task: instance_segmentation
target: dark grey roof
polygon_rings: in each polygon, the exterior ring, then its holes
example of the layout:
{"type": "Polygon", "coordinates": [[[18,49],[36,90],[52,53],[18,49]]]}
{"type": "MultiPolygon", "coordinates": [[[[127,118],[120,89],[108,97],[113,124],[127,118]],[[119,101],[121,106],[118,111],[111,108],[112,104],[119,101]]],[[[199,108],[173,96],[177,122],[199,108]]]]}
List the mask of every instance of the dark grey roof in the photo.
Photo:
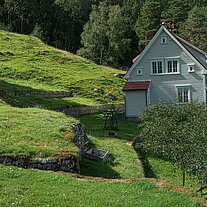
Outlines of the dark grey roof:
{"type": "Polygon", "coordinates": [[[203,51],[199,49],[183,39],[178,36],[174,34],[173,34],[174,36],[182,45],[183,46],[189,51],[187,52],[190,52],[193,57],[194,55],[194,57],[207,71],[207,54],[203,51]]]}

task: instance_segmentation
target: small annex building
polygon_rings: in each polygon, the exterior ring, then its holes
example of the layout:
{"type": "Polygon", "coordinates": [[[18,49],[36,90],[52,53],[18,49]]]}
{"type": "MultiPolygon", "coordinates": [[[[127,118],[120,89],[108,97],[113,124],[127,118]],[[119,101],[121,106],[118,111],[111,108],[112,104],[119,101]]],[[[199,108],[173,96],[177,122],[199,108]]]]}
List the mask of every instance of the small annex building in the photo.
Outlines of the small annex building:
{"type": "Polygon", "coordinates": [[[140,55],[139,55],[134,59],[134,63],[125,75],[127,81],[123,88],[125,96],[125,102],[126,118],[137,118],[142,114],[146,106],[150,104],[156,104],[162,101],[176,101],[181,104],[188,103],[192,101],[198,101],[207,102],[207,96],[206,92],[207,84],[207,54],[201,50],[170,31],[163,25],[161,27],[140,55]]]}

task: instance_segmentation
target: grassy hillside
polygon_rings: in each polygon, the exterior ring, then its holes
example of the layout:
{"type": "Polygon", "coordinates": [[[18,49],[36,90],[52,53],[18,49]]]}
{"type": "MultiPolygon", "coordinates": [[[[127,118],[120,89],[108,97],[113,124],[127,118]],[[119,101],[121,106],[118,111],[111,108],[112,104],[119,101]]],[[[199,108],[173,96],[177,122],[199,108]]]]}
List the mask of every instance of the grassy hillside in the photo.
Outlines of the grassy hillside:
{"type": "Polygon", "coordinates": [[[78,150],[72,142],[73,137],[72,133],[68,133],[67,132],[67,136],[63,136],[63,130],[67,128],[69,132],[72,130],[70,124],[77,121],[67,118],[62,114],[50,111],[33,108],[24,109],[16,108],[11,107],[6,105],[0,105],[0,154],[8,153],[15,154],[23,154],[34,157],[44,157],[58,155],[62,153],[70,153],[77,154],[78,150]]]}
{"type": "MultiPolygon", "coordinates": [[[[124,80],[113,75],[121,72],[115,69],[96,65],[95,63],[70,53],[47,46],[35,37],[0,31],[0,89],[8,89],[24,91],[58,91],[62,90],[71,92],[73,99],[63,99],[60,105],[62,107],[67,105],[71,106],[71,102],[74,102],[78,104],[87,105],[88,99],[90,99],[90,104],[99,104],[108,102],[106,96],[109,92],[116,96],[115,102],[121,102],[123,98],[119,93],[122,87],[124,80]],[[102,94],[94,92],[94,88],[102,89],[103,93],[102,94]]],[[[27,104],[27,100],[21,101],[21,99],[16,101],[19,102],[19,106],[23,106],[23,104],[27,104]]],[[[41,105],[42,100],[36,99],[34,102],[41,105]]],[[[46,102],[43,106],[47,106],[46,102]]]]}

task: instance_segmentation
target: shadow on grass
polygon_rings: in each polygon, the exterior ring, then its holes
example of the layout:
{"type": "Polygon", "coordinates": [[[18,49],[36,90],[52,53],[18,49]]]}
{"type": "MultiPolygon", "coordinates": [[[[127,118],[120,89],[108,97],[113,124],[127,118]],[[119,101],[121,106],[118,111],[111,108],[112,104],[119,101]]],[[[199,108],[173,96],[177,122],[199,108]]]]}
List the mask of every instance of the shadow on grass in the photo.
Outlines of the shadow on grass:
{"type": "MultiPolygon", "coordinates": [[[[63,108],[76,107],[81,106],[83,106],[75,102],[67,100],[67,101],[62,98],[45,98],[30,96],[22,97],[24,96],[16,96],[3,94],[0,97],[4,102],[14,107],[26,108],[29,107],[37,107],[51,110],[55,110],[63,108]]],[[[6,90],[19,91],[38,92],[48,92],[46,91],[40,90],[31,88],[31,87],[22,86],[17,84],[11,84],[3,80],[0,80],[0,90],[6,90]]]]}
{"type": "Polygon", "coordinates": [[[137,153],[138,157],[141,162],[143,169],[145,178],[157,178],[156,174],[155,174],[151,165],[150,164],[146,154],[144,150],[140,147],[139,147],[135,150],[137,153]]]}
{"type": "Polygon", "coordinates": [[[105,163],[97,161],[93,161],[88,159],[82,158],[80,162],[81,174],[82,175],[96,177],[108,178],[115,179],[119,179],[122,177],[119,174],[110,167],[110,163],[105,163]]]}
{"type": "MultiPolygon", "coordinates": [[[[96,177],[108,178],[113,179],[120,179],[121,177],[118,173],[111,168],[111,166],[115,166],[117,163],[114,162],[115,159],[113,155],[111,154],[109,154],[109,158],[107,162],[95,161],[88,159],[87,159],[83,157],[80,162],[81,175],[96,177]]],[[[92,142],[90,140],[89,144],[89,148],[96,148],[96,145],[92,142]]]]}

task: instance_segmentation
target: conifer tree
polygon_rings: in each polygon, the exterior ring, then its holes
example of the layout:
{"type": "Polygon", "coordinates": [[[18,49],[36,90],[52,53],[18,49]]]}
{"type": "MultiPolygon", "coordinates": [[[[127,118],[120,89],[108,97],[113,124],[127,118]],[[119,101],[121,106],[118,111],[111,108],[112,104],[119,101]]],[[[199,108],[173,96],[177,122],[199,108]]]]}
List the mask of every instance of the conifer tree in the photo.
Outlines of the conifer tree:
{"type": "Polygon", "coordinates": [[[182,26],[182,23],[186,20],[188,15],[188,11],[192,8],[192,6],[189,0],[172,0],[168,2],[168,8],[162,12],[162,21],[163,21],[172,28],[177,30],[177,33],[179,33],[182,26]]]}
{"type": "Polygon", "coordinates": [[[207,10],[207,6],[203,7],[199,7],[195,6],[189,13],[188,17],[184,25],[184,29],[182,31],[182,35],[189,41],[196,46],[203,50],[207,52],[207,10]]]}
{"type": "Polygon", "coordinates": [[[140,12],[140,15],[137,22],[136,27],[136,32],[138,36],[140,46],[146,46],[149,42],[160,26],[161,9],[161,5],[160,1],[156,0],[146,0],[140,12]]]}

